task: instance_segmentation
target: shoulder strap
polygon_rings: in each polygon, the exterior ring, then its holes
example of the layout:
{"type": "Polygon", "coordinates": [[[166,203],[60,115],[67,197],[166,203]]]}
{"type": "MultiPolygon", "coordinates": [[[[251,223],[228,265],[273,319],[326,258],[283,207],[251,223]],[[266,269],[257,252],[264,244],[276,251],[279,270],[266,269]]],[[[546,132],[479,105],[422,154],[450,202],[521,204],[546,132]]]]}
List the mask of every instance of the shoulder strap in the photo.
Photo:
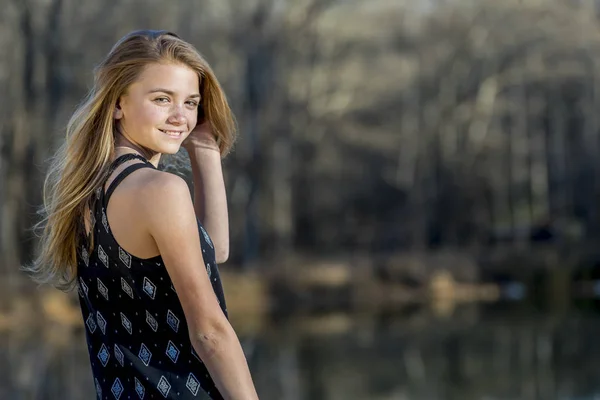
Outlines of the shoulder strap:
{"type": "Polygon", "coordinates": [[[138,159],[145,162],[141,163],[136,163],[129,166],[119,173],[111,183],[103,197],[103,204],[105,209],[112,194],[118,185],[129,175],[135,171],[142,168],[151,168],[156,169],[152,164],[143,157],[137,154],[130,153],[121,156],[116,159],[111,166],[108,175],[109,175],[121,164],[127,161],[134,159],[138,159]]]}
{"type": "Polygon", "coordinates": [[[142,161],[150,166],[154,167],[148,160],[139,154],[135,153],[127,153],[118,157],[112,162],[108,172],[108,176],[109,175],[120,165],[125,162],[130,160],[137,159],[142,161]]]}

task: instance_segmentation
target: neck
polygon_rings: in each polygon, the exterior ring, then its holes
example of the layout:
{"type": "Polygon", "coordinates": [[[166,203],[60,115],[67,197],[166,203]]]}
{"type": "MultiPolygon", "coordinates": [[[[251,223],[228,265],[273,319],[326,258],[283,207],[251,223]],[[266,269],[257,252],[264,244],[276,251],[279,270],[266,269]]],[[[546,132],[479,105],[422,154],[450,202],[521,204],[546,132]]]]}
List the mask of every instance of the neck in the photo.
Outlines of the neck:
{"type": "Polygon", "coordinates": [[[151,150],[138,145],[132,143],[126,139],[122,138],[116,140],[115,147],[115,158],[128,153],[135,153],[141,155],[157,168],[160,160],[161,153],[154,152],[151,150]]]}

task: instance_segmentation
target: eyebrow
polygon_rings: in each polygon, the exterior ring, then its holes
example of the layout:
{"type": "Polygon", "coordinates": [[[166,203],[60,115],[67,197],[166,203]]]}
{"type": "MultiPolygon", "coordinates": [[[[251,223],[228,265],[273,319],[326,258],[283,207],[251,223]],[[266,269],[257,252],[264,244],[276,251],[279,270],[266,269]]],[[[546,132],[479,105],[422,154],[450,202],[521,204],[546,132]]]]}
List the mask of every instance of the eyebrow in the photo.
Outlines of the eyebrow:
{"type": "MultiPolygon", "coordinates": [[[[176,94],[172,91],[167,89],[161,88],[156,88],[151,90],[147,93],[155,93],[160,92],[165,93],[171,96],[173,96],[176,94]]],[[[201,96],[200,94],[196,93],[197,94],[192,94],[187,97],[194,98],[200,98],[201,96]]]]}

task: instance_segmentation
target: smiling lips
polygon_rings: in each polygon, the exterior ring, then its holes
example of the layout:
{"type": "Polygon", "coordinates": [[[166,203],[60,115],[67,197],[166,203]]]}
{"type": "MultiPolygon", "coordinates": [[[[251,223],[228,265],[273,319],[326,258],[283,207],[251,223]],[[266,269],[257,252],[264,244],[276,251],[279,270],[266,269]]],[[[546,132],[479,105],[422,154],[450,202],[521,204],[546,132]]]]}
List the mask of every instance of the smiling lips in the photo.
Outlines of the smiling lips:
{"type": "Polygon", "coordinates": [[[171,137],[176,138],[180,137],[183,133],[183,131],[167,130],[158,129],[162,132],[166,134],[171,137]]]}

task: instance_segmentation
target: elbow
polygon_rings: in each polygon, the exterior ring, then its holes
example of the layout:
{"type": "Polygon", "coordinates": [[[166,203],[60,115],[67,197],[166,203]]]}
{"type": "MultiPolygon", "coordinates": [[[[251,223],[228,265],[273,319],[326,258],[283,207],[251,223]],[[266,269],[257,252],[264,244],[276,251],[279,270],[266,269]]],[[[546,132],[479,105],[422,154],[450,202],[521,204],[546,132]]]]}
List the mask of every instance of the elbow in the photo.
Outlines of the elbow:
{"type": "Polygon", "coordinates": [[[210,327],[195,331],[193,334],[191,331],[191,341],[194,348],[203,361],[209,360],[229,347],[229,341],[232,329],[227,322],[213,323],[210,327]]]}
{"type": "Polygon", "coordinates": [[[217,248],[215,248],[215,257],[217,264],[221,264],[226,262],[228,260],[229,256],[229,246],[220,246],[217,248]]]}

